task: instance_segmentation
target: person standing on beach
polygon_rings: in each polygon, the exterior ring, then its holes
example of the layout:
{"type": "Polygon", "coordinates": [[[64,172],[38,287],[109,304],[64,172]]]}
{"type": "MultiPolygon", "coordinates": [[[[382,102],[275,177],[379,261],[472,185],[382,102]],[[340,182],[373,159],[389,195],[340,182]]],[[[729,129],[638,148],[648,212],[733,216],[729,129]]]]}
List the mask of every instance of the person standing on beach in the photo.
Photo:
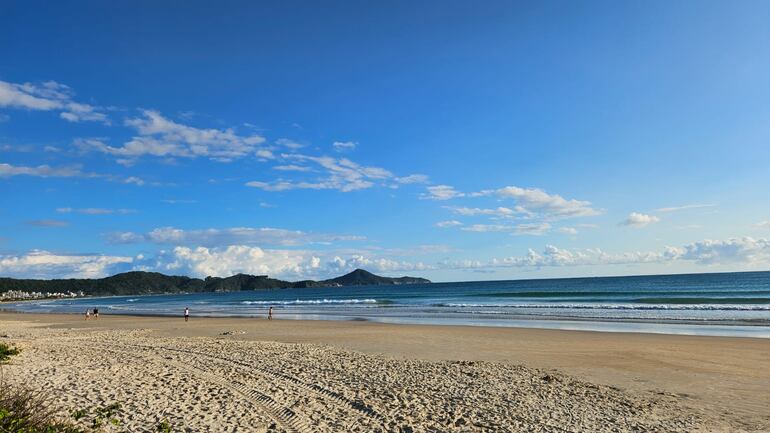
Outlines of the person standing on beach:
{"type": "Polygon", "coordinates": [[[189,309],[187,306],[184,311],[184,317],[186,323],[189,319],[189,309]]]}
{"type": "Polygon", "coordinates": [[[268,320],[272,320],[273,312],[273,308],[274,307],[270,306],[268,312],[268,320]]]}
{"type": "Polygon", "coordinates": [[[85,320],[88,320],[90,317],[90,311],[88,308],[85,313],[85,320]]]}
{"type": "Polygon", "coordinates": [[[99,317],[98,309],[94,307],[93,312],[94,319],[98,319],[99,317]]]}

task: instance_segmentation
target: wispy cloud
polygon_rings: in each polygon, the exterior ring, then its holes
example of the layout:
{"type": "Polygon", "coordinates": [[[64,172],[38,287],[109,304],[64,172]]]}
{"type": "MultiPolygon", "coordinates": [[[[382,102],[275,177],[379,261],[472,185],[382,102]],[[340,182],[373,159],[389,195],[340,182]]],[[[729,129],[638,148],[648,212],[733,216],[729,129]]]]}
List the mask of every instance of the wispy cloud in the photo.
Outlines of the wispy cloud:
{"type": "Polygon", "coordinates": [[[285,138],[279,138],[274,142],[278,145],[293,150],[297,150],[306,147],[306,145],[298,142],[297,141],[285,138]]]}
{"type": "Polygon", "coordinates": [[[80,165],[76,165],[61,167],[53,167],[46,165],[41,165],[33,167],[25,166],[16,166],[5,163],[0,163],[0,177],[24,176],[45,177],[97,177],[97,174],[83,172],[80,165]]]}
{"type": "Polygon", "coordinates": [[[514,210],[506,207],[488,208],[480,208],[458,207],[448,206],[445,208],[449,209],[456,214],[464,216],[491,216],[501,218],[514,218],[520,216],[525,212],[522,210],[514,210]]]}
{"type": "Polygon", "coordinates": [[[119,157],[125,160],[144,156],[196,158],[203,157],[222,162],[226,162],[249,155],[256,155],[265,138],[257,134],[243,136],[238,134],[232,129],[203,129],[181,124],[167,118],[154,110],[141,110],[142,117],[130,118],[125,121],[126,126],[133,127],[138,134],[121,146],[111,146],[102,139],[76,139],[76,145],[85,150],[92,150],[119,157]]]}
{"type": "Polygon", "coordinates": [[[296,246],[316,243],[321,244],[342,241],[355,241],[366,240],[364,236],[309,233],[301,231],[272,228],[237,227],[220,229],[216,228],[187,230],[171,227],[161,227],[146,233],[123,232],[109,233],[106,238],[113,243],[137,243],[146,242],[158,244],[175,245],[217,246],[232,245],[267,245],[296,246]]]}
{"type": "Polygon", "coordinates": [[[509,198],[514,199],[520,210],[540,214],[544,217],[551,218],[561,218],[595,216],[601,214],[601,212],[591,207],[591,202],[587,201],[571,199],[566,199],[556,194],[550,194],[540,189],[534,188],[522,188],[514,186],[508,186],[495,191],[496,195],[502,198],[509,198]]]}
{"type": "Polygon", "coordinates": [[[190,204],[197,203],[197,200],[189,199],[162,199],[161,202],[169,204],[190,204]]]}
{"type": "Polygon", "coordinates": [[[30,225],[41,227],[64,227],[70,225],[67,221],[51,219],[43,219],[41,220],[32,220],[25,222],[30,225]]]}
{"type": "Polygon", "coordinates": [[[337,152],[341,152],[353,150],[357,147],[358,143],[353,141],[336,141],[334,142],[333,143],[333,147],[337,152]]]}
{"type": "Polygon", "coordinates": [[[715,204],[689,204],[687,205],[677,206],[673,207],[669,207],[659,208],[654,211],[664,213],[681,211],[686,210],[704,208],[715,207],[715,204]]]}
{"type": "Polygon", "coordinates": [[[470,193],[465,193],[457,190],[451,185],[436,185],[427,187],[427,193],[422,195],[421,198],[442,201],[465,197],[482,197],[495,196],[503,200],[508,199],[514,200],[515,207],[511,209],[506,207],[500,207],[496,209],[466,208],[452,208],[469,214],[482,215],[491,215],[502,216],[503,212],[509,216],[516,214],[528,214],[531,218],[554,219],[594,216],[601,214],[599,210],[594,209],[589,201],[566,199],[556,194],[550,194],[540,189],[534,188],[522,188],[514,186],[507,186],[502,188],[483,190],[470,193]]]}
{"type": "Polygon", "coordinates": [[[435,223],[436,227],[443,228],[447,228],[461,226],[463,225],[463,223],[459,221],[455,220],[445,220],[447,221],[442,221],[435,223]]]}
{"type": "Polygon", "coordinates": [[[421,195],[420,198],[425,199],[443,201],[461,197],[464,197],[466,194],[456,190],[453,186],[447,185],[435,185],[426,187],[427,193],[421,195]]]}
{"type": "Polygon", "coordinates": [[[420,184],[429,182],[429,176],[422,174],[412,174],[407,176],[401,177],[397,177],[394,179],[397,183],[402,184],[420,184]]]}
{"type": "Polygon", "coordinates": [[[121,214],[132,214],[137,212],[133,209],[118,209],[96,208],[80,208],[62,207],[56,209],[56,212],[61,213],[75,213],[89,215],[98,215],[121,214]]]}
{"type": "Polygon", "coordinates": [[[310,167],[291,164],[286,164],[288,165],[282,165],[274,166],[273,169],[281,171],[297,171],[302,172],[311,171],[310,167]]]}
{"type": "Polygon", "coordinates": [[[74,93],[70,87],[50,80],[39,84],[25,83],[20,84],[0,81],[0,107],[42,111],[58,111],[61,118],[71,122],[94,121],[109,124],[110,122],[103,107],[94,106],[89,104],[80,103],[73,100],[74,93]]]}
{"type": "Polygon", "coordinates": [[[533,235],[537,236],[545,234],[551,229],[551,224],[544,222],[538,223],[512,224],[474,224],[462,227],[460,230],[472,232],[505,232],[517,235],[533,235]]]}
{"type": "Polygon", "coordinates": [[[371,166],[364,166],[345,158],[335,158],[327,156],[313,156],[298,154],[283,154],[282,159],[293,162],[293,164],[283,166],[285,171],[310,171],[309,163],[314,166],[324,175],[312,179],[298,180],[251,181],[246,183],[247,186],[258,188],[267,191],[284,191],[298,189],[314,189],[318,190],[333,189],[346,192],[370,188],[378,182],[382,182],[395,177],[391,172],[383,168],[371,166]]]}

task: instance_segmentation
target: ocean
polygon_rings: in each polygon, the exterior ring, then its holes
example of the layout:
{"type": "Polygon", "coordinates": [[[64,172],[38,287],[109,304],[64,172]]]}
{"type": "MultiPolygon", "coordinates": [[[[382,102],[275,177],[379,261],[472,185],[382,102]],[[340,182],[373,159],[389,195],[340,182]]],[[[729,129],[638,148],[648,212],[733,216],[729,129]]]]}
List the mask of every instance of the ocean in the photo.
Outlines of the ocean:
{"type": "Polygon", "coordinates": [[[84,313],[86,309],[98,308],[102,314],[124,314],[181,316],[185,306],[190,308],[191,316],[246,317],[265,317],[269,306],[274,307],[274,317],[282,319],[352,320],[412,324],[497,326],[706,335],[740,336],[770,338],[770,272],[731,273],[550,279],[322,288],[285,289],[259,291],[89,298],[32,301],[3,304],[1,309],[28,312],[84,313]]]}

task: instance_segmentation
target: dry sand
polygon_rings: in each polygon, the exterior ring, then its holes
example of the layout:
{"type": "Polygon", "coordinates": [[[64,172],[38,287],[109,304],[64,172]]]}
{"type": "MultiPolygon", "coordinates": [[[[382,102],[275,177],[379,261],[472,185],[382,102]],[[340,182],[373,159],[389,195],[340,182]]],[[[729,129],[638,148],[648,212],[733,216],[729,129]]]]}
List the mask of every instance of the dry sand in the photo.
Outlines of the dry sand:
{"type": "Polygon", "coordinates": [[[4,371],[7,379],[50,390],[65,414],[73,409],[121,402],[124,431],[151,431],[159,420],[168,419],[176,431],[402,432],[406,431],[573,432],[738,432],[743,431],[770,432],[770,339],[703,337],[475,327],[390,325],[358,322],[304,321],[250,319],[194,318],[188,324],[178,318],[103,316],[98,320],[83,321],[82,316],[0,313],[0,341],[16,343],[24,352],[4,371]]]}

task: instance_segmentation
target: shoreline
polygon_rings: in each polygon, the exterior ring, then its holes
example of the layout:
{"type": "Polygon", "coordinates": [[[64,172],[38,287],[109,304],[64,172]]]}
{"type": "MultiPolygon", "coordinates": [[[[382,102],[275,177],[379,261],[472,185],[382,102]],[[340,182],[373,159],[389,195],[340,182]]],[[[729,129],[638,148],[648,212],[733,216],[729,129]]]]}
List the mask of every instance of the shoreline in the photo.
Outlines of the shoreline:
{"type": "Polygon", "coordinates": [[[770,388],[770,340],[759,338],[698,336],[496,327],[391,324],[357,321],[293,320],[282,319],[193,317],[186,324],[181,317],[155,316],[107,315],[87,321],[75,314],[0,313],[0,335],[7,324],[24,323],[74,336],[95,332],[147,332],[154,338],[181,342],[201,338],[209,340],[247,343],[268,342],[329,347],[349,353],[360,353],[387,359],[433,362],[489,362],[563,373],[587,382],[616,388],[624,392],[645,394],[662,392],[676,397],[683,406],[695,413],[714,414],[733,425],[728,431],[767,431],[770,427],[770,399],[766,391],[770,388]]]}
{"type": "MultiPolygon", "coordinates": [[[[435,326],[491,328],[532,329],[574,331],[605,333],[698,336],[758,339],[770,339],[770,322],[724,320],[723,322],[712,320],[697,321],[688,319],[679,321],[670,320],[626,319],[610,319],[564,316],[537,316],[519,315],[503,318],[480,317],[466,320],[473,323],[464,323],[456,318],[408,316],[391,316],[323,315],[286,313],[280,318],[284,320],[318,322],[355,322],[413,326],[435,326]],[[741,329],[751,335],[743,335],[741,329]],[[313,317],[295,317],[304,315],[313,317]]],[[[176,314],[140,313],[119,313],[102,311],[101,316],[124,317],[167,318],[172,319],[180,316],[176,314]]],[[[266,314],[252,315],[239,314],[221,315],[204,313],[195,315],[196,318],[253,320],[264,318],[266,314]]],[[[4,308],[0,302],[0,314],[14,314],[84,316],[78,312],[31,312],[4,308]]]]}

